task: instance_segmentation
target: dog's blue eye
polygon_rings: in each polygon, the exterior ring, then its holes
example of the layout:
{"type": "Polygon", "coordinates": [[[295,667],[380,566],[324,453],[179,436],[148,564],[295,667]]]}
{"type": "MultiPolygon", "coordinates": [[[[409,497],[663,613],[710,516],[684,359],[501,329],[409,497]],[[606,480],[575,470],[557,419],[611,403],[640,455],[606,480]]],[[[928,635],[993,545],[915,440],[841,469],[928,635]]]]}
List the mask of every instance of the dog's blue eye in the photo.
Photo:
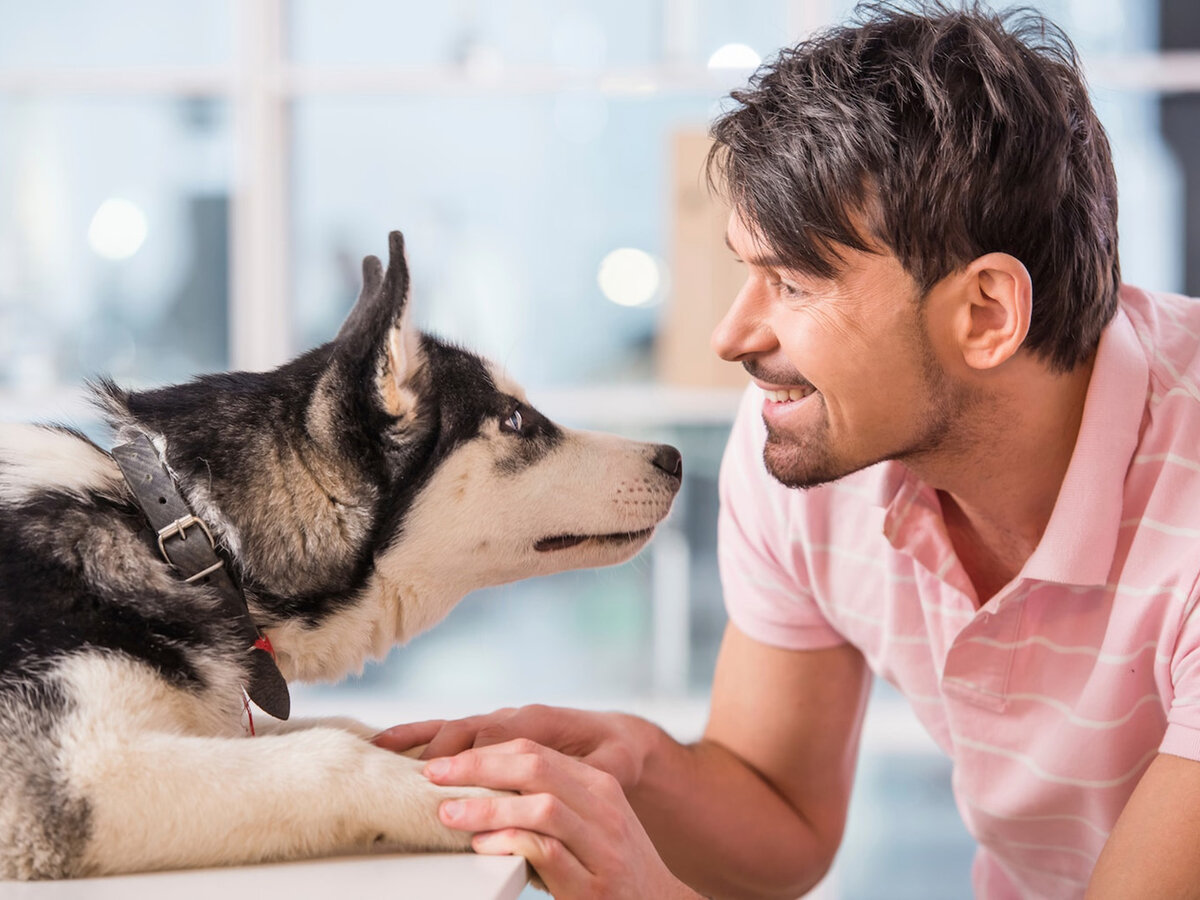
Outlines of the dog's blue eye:
{"type": "Polygon", "coordinates": [[[504,422],[504,426],[508,429],[514,432],[520,432],[522,425],[522,418],[519,411],[514,411],[510,417],[504,422]]]}

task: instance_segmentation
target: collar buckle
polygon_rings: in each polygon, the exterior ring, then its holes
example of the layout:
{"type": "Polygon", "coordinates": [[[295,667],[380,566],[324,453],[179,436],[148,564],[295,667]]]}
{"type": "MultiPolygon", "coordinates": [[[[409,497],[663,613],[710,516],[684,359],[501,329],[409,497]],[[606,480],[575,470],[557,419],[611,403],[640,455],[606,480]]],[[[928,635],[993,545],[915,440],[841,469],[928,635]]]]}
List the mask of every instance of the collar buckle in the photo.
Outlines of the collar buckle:
{"type": "MultiPolygon", "coordinates": [[[[178,537],[182,542],[187,540],[187,528],[198,526],[207,539],[211,549],[215,552],[216,548],[215,541],[211,532],[205,522],[194,515],[190,514],[175,520],[157,531],[157,545],[161,555],[172,568],[179,569],[178,565],[170,558],[165,542],[171,538],[178,537]]],[[[225,561],[218,557],[215,563],[200,571],[184,579],[185,583],[191,583],[200,579],[223,567],[225,561]]]]}

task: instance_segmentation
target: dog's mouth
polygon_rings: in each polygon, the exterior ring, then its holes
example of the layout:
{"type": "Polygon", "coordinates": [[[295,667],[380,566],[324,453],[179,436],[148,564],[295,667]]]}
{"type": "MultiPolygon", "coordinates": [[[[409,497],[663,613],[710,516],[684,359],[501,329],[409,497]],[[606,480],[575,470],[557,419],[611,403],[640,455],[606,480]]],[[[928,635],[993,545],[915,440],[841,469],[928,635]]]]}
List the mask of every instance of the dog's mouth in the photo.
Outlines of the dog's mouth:
{"type": "Polygon", "coordinates": [[[534,549],[539,552],[550,552],[574,547],[585,542],[590,542],[598,544],[618,544],[638,542],[649,538],[655,528],[653,527],[637,531],[604,534],[598,535],[577,535],[567,534],[544,538],[535,542],[534,549]]]}

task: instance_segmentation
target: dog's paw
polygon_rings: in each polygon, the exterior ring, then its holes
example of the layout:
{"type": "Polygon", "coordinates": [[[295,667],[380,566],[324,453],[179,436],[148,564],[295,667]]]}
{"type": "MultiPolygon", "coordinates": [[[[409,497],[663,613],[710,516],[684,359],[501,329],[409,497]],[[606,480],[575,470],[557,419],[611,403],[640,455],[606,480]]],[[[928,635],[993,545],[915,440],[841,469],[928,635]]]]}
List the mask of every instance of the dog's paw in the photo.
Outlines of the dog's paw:
{"type": "MultiPolygon", "coordinates": [[[[512,796],[512,792],[502,791],[479,787],[467,786],[442,786],[430,784],[433,793],[435,818],[437,809],[443,803],[449,800],[466,799],[482,797],[497,797],[512,796]]],[[[461,850],[470,850],[472,833],[455,830],[442,825],[438,818],[438,826],[444,830],[449,846],[434,849],[461,850]]]]}
{"type": "Polygon", "coordinates": [[[385,793],[390,795],[388,826],[379,835],[375,842],[410,850],[437,851],[464,851],[470,849],[472,833],[449,828],[442,823],[437,812],[442,803],[454,799],[511,796],[511,792],[499,791],[480,787],[435,785],[422,774],[425,762],[412,759],[381,750],[380,755],[386,754],[391,779],[385,793]]]}

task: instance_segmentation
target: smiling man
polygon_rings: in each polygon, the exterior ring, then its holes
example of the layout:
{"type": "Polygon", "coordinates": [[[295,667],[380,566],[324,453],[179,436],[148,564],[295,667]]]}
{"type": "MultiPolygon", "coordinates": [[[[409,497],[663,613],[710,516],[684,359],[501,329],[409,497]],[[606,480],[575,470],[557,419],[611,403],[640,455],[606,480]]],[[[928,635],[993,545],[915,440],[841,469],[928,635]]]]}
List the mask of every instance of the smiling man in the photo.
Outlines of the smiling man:
{"type": "MultiPolygon", "coordinates": [[[[929,316],[921,313],[922,293],[894,256],[881,246],[875,252],[845,250],[836,276],[823,277],[780,259],[744,221],[740,213],[732,216],[726,241],[737,258],[748,266],[748,281],[712,339],[720,356],[743,364],[763,393],[762,416],[767,431],[762,457],[771,475],[787,487],[810,488],[887,459],[913,463],[938,450],[961,449],[965,442],[955,429],[982,430],[966,413],[980,387],[949,376],[929,334],[929,316]]],[[[1015,261],[997,253],[990,264],[1013,270],[1015,261]]]]}
{"type": "Polygon", "coordinates": [[[712,337],[715,350],[753,375],[722,465],[719,549],[729,623],[715,675],[705,737],[685,747],[637,717],[532,707],[463,720],[401,726],[379,740],[397,748],[430,740],[428,776],[438,782],[511,788],[518,796],[447,804],[445,822],[473,832],[479,853],[524,853],[557,897],[796,897],[823,877],[841,840],[871,673],[894,683],[953,764],[956,802],[979,847],[973,878],[978,897],[1200,897],[1200,513],[1200,303],[1120,285],[1116,187],[1107,139],[1090,104],[1070,42],[1041,18],[930,6],[917,13],[869,5],[858,22],[781,52],[715,124],[711,171],[733,203],[727,243],[746,268],[746,282],[712,337]]]}

